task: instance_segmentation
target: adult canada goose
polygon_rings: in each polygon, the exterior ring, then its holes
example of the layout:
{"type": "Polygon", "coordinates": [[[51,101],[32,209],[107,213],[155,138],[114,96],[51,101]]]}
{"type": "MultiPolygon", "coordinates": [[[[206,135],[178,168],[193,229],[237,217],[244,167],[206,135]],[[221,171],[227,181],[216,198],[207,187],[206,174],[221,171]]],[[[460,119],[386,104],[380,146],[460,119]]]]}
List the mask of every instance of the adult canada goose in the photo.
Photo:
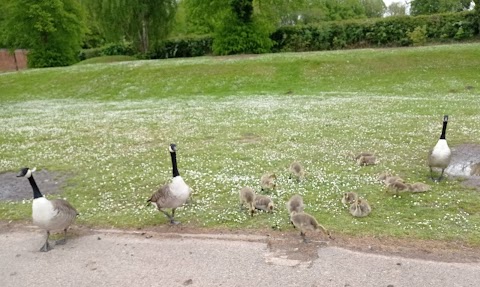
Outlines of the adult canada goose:
{"type": "Polygon", "coordinates": [[[250,211],[251,216],[253,216],[255,211],[255,194],[252,188],[248,187],[244,187],[239,191],[240,207],[241,205],[241,209],[245,203],[248,205],[249,213],[250,211]]]}
{"type": "Polygon", "coordinates": [[[345,205],[352,204],[354,202],[358,199],[358,197],[357,193],[353,192],[346,192],[345,194],[344,192],[341,202],[345,205]]]}
{"type": "Polygon", "coordinates": [[[289,213],[290,214],[294,212],[301,213],[299,212],[303,212],[304,208],[303,198],[299,195],[293,195],[287,203],[286,202],[286,207],[289,213]]]}
{"type": "Polygon", "coordinates": [[[33,223],[47,232],[47,235],[45,243],[40,250],[42,252],[46,252],[52,249],[48,241],[50,235],[50,231],[57,230],[64,230],[64,238],[55,242],[59,245],[66,243],[66,235],[68,227],[74,222],[78,213],[74,207],[68,202],[62,199],[57,199],[49,200],[44,197],[40,191],[36,183],[32,174],[36,169],[22,168],[17,176],[18,177],[25,177],[28,179],[33,190],[33,194],[32,213],[33,223]]]}
{"type": "Polygon", "coordinates": [[[263,195],[255,195],[255,201],[254,199],[256,209],[263,210],[271,213],[272,211],[273,213],[274,205],[274,204],[271,198],[267,196],[263,195]]]}
{"type": "Polygon", "coordinates": [[[180,175],[177,166],[176,153],[177,149],[175,144],[169,144],[169,151],[171,156],[172,166],[172,171],[173,177],[171,182],[160,187],[157,191],[153,193],[151,197],[147,202],[149,202],[156,206],[158,210],[165,214],[170,220],[170,224],[177,224],[180,222],[175,221],[174,218],[175,209],[181,206],[186,202],[190,195],[191,191],[190,187],[185,183],[183,179],[180,175]],[[172,215],[168,214],[167,212],[163,210],[165,208],[172,208],[172,215]]]}
{"type": "Polygon", "coordinates": [[[355,217],[364,217],[370,214],[371,210],[371,208],[367,201],[364,199],[358,198],[356,201],[351,204],[350,209],[350,213],[355,217]]]}
{"type": "Polygon", "coordinates": [[[437,143],[434,147],[429,154],[428,159],[428,164],[430,169],[430,173],[431,179],[435,181],[439,181],[442,179],[444,171],[450,163],[451,157],[451,151],[447,143],[446,136],[446,130],[448,122],[448,115],[444,115],[442,131],[440,138],[437,143]],[[433,179],[433,173],[432,168],[441,168],[441,176],[437,179],[433,179]]]}
{"type": "Polygon", "coordinates": [[[267,189],[271,190],[276,188],[276,182],[275,184],[276,176],[274,173],[264,173],[266,174],[262,175],[260,182],[261,186],[261,190],[263,191],[267,189]]]}
{"type": "Polygon", "coordinates": [[[299,181],[303,180],[305,176],[305,172],[303,166],[297,161],[293,161],[295,162],[292,162],[289,168],[290,173],[291,174],[289,175],[294,177],[299,181]]]}
{"type": "Polygon", "coordinates": [[[308,242],[307,241],[305,237],[307,231],[315,231],[320,230],[326,234],[331,240],[332,238],[330,233],[327,229],[317,222],[317,220],[311,215],[307,213],[302,212],[298,213],[296,212],[292,212],[291,217],[291,221],[295,227],[299,229],[301,233],[300,234],[302,237],[304,242],[308,242]]]}

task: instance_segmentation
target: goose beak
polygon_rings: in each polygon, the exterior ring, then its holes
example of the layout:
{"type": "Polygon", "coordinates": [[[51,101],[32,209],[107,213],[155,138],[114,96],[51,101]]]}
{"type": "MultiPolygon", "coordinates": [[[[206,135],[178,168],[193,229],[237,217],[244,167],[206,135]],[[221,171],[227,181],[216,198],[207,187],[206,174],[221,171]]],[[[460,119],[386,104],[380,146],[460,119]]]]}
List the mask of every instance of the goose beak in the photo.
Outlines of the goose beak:
{"type": "Polygon", "coordinates": [[[30,168],[22,168],[18,174],[17,173],[16,177],[23,177],[28,173],[29,169],[30,168]]]}

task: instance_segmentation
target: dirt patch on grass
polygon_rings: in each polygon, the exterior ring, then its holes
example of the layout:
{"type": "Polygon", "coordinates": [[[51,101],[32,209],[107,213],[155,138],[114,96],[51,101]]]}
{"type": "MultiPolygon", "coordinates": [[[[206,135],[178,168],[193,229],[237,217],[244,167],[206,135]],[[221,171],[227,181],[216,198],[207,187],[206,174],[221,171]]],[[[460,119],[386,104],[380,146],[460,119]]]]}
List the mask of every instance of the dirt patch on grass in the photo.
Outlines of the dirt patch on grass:
{"type": "MultiPolygon", "coordinates": [[[[16,178],[17,172],[8,172],[4,173],[0,173],[0,200],[16,201],[18,200],[29,199],[33,197],[33,192],[28,180],[25,178],[16,178]]],[[[66,179],[66,176],[62,174],[45,170],[41,170],[34,173],[35,180],[41,192],[45,194],[57,194],[62,192],[62,186],[66,179]]]]}

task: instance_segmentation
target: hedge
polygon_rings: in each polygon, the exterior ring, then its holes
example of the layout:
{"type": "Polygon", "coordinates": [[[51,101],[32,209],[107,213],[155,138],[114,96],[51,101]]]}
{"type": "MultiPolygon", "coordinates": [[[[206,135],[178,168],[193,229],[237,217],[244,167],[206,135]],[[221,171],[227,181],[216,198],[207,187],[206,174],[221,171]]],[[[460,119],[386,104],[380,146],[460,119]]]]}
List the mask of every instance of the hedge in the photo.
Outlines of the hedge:
{"type": "Polygon", "coordinates": [[[280,28],[270,36],[276,42],[271,52],[286,52],[328,50],[346,48],[369,47],[406,46],[415,44],[415,37],[411,36],[413,31],[426,27],[425,36],[426,40],[431,42],[454,41],[461,41],[477,37],[479,33],[479,22],[478,17],[472,10],[467,12],[425,15],[413,17],[409,16],[400,16],[375,19],[326,22],[316,25],[294,26],[286,26],[280,28]]]}
{"type": "MultiPolygon", "coordinates": [[[[463,11],[465,12],[415,16],[400,16],[381,18],[324,22],[319,24],[311,25],[283,26],[277,29],[270,37],[275,42],[271,52],[292,52],[326,50],[350,48],[377,47],[387,47],[421,45],[427,42],[441,42],[464,41],[478,38],[480,22],[479,17],[474,11],[463,11]]],[[[143,57],[155,59],[202,56],[212,54],[213,35],[204,35],[202,36],[192,36],[167,40],[155,46],[149,54],[143,57]]],[[[81,52],[81,60],[103,55],[133,55],[133,49],[129,43],[121,43],[119,44],[110,44],[101,48],[85,50],[81,52]]]]}

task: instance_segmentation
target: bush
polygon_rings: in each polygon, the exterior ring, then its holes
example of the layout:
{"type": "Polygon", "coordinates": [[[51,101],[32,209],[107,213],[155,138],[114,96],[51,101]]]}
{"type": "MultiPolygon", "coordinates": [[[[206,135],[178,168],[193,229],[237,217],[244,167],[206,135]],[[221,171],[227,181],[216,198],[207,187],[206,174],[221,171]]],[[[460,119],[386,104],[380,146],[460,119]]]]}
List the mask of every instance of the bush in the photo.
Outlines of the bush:
{"type": "Polygon", "coordinates": [[[249,53],[257,54],[270,52],[274,43],[270,37],[270,32],[267,24],[259,19],[254,19],[249,22],[242,22],[233,17],[229,20],[231,21],[225,20],[215,33],[212,50],[216,54],[221,55],[225,55],[249,53]]]}
{"type": "Polygon", "coordinates": [[[130,42],[123,42],[119,43],[111,43],[106,45],[101,48],[101,54],[105,56],[122,55],[131,56],[135,54],[135,50],[132,43],[130,42]]]}
{"type": "Polygon", "coordinates": [[[479,34],[479,21],[477,15],[471,11],[466,12],[419,16],[415,17],[407,16],[400,16],[377,19],[353,20],[330,22],[314,25],[281,27],[270,36],[275,43],[272,50],[276,52],[283,51],[306,51],[364,47],[406,46],[423,44],[427,41],[457,41],[468,40],[479,34]]]}
{"type": "Polygon", "coordinates": [[[412,42],[414,46],[418,46],[423,45],[426,43],[427,36],[426,38],[427,30],[426,25],[425,25],[421,27],[420,26],[416,27],[412,32],[407,32],[408,37],[409,37],[412,42]]]}
{"type": "Polygon", "coordinates": [[[170,39],[157,45],[153,50],[148,56],[148,58],[157,59],[171,58],[180,57],[191,57],[202,56],[207,55],[212,53],[212,46],[213,38],[209,35],[205,35],[201,36],[193,36],[181,38],[170,39]]]}
{"type": "Polygon", "coordinates": [[[86,49],[82,49],[79,54],[79,59],[84,60],[96,57],[103,56],[112,56],[116,55],[133,56],[135,53],[132,43],[128,42],[122,42],[120,43],[110,43],[106,45],[99,48],[86,49]]]}

